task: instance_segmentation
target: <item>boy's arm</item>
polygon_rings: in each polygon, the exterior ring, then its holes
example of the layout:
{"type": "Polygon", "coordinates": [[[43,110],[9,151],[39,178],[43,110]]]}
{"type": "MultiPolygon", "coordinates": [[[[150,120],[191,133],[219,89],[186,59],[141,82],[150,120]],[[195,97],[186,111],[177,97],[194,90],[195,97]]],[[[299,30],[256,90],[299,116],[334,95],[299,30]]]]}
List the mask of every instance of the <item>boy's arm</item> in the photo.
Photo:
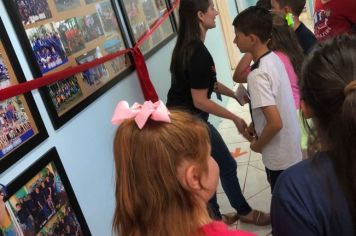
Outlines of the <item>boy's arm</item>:
{"type": "Polygon", "coordinates": [[[262,110],[266,120],[266,124],[262,131],[261,135],[256,139],[252,141],[250,146],[251,150],[255,151],[260,153],[262,150],[271,140],[283,127],[283,123],[278,110],[276,106],[272,105],[270,106],[261,107],[262,110]]]}
{"type": "Polygon", "coordinates": [[[234,72],[233,76],[233,80],[238,83],[246,83],[247,81],[247,75],[249,74],[250,70],[250,65],[253,59],[252,54],[248,53],[246,53],[239,62],[234,72]]]}

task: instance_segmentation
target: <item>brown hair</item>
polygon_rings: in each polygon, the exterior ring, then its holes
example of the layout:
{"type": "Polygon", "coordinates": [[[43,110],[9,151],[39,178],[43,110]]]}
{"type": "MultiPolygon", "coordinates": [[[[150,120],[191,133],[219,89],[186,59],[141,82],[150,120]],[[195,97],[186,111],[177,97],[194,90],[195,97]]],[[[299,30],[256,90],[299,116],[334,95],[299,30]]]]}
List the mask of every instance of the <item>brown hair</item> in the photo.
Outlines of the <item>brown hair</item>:
{"type": "Polygon", "coordinates": [[[294,70],[299,80],[301,75],[301,70],[304,57],[303,51],[299,43],[294,31],[288,26],[285,19],[278,14],[272,13],[273,25],[272,30],[272,34],[270,42],[268,44],[269,49],[275,51],[280,51],[287,55],[290,60],[294,70]]]}
{"type": "Polygon", "coordinates": [[[113,230],[120,235],[130,236],[135,235],[175,235],[179,236],[190,235],[198,231],[200,226],[199,217],[201,210],[196,197],[182,187],[176,176],[177,169],[184,160],[193,161],[197,166],[200,174],[208,173],[207,160],[210,142],[207,126],[200,119],[181,111],[171,111],[171,123],[167,123],[148,120],[141,131],[133,119],[127,120],[121,124],[116,133],[114,141],[114,153],[116,172],[116,207],[113,222],[113,230]]]}
{"type": "Polygon", "coordinates": [[[314,142],[325,144],[329,152],[334,165],[335,171],[347,199],[353,219],[354,231],[356,226],[356,187],[355,182],[356,160],[356,89],[345,94],[344,88],[352,82],[355,83],[356,79],[356,38],[347,35],[343,35],[318,44],[307,58],[302,70],[302,78],[300,82],[301,99],[310,107],[313,115],[313,120],[316,127],[316,134],[314,142]]]}
{"type": "Polygon", "coordinates": [[[300,15],[303,10],[306,3],[306,0],[276,0],[281,8],[287,6],[289,6],[291,8],[292,12],[293,15],[298,16],[300,15]]]}

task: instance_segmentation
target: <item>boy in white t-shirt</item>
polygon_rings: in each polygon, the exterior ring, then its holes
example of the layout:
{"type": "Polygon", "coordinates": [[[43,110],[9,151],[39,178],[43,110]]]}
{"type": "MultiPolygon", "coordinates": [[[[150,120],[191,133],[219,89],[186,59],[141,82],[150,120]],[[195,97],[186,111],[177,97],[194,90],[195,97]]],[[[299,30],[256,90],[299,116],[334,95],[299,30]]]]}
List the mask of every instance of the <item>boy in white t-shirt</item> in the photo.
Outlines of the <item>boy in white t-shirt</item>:
{"type": "Polygon", "coordinates": [[[235,19],[233,23],[235,30],[235,37],[234,42],[242,53],[251,53],[254,61],[247,79],[252,117],[252,126],[256,135],[251,141],[251,149],[256,152],[262,153],[262,159],[265,166],[268,180],[271,186],[272,192],[278,177],[282,171],[302,160],[302,155],[300,147],[300,131],[290,84],[287,73],[283,64],[278,57],[278,56],[268,49],[267,44],[271,36],[272,26],[272,15],[265,9],[253,6],[248,8],[239,14],[235,19]]]}

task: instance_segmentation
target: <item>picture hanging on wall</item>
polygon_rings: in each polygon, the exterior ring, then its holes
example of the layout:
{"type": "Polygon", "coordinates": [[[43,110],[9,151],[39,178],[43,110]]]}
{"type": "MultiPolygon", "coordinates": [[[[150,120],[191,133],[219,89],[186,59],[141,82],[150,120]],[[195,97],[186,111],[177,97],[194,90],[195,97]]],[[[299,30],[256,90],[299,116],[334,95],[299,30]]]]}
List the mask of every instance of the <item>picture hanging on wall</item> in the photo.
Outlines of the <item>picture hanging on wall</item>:
{"type": "MultiPolygon", "coordinates": [[[[47,133],[31,93],[26,93],[26,94],[9,98],[0,102],[0,174],[48,137],[47,133]]],[[[26,81],[25,77],[23,73],[3,24],[0,18],[0,89],[26,81]]]]}
{"type": "MultiPolygon", "coordinates": [[[[128,48],[127,41],[122,33],[122,26],[118,20],[117,10],[114,6],[113,0],[3,0],[8,11],[23,48],[34,77],[36,78],[79,65],[128,48]]],[[[131,56],[126,54],[99,65],[39,89],[56,130],[82,110],[133,70],[131,56]]]]}
{"type": "Polygon", "coordinates": [[[4,199],[7,214],[8,222],[6,229],[0,227],[0,231],[7,231],[4,235],[67,235],[86,236],[91,234],[64,169],[57,152],[55,148],[52,148],[6,187],[6,195],[4,199]]]}
{"type": "MultiPolygon", "coordinates": [[[[143,35],[149,31],[152,25],[164,15],[168,8],[165,0],[119,0],[120,5],[126,22],[128,26],[130,37],[134,45],[140,40],[143,35]]],[[[162,23],[162,24],[140,47],[141,51],[146,58],[150,56],[160,48],[170,41],[175,35],[174,24],[173,18],[171,16],[162,23]]]]}

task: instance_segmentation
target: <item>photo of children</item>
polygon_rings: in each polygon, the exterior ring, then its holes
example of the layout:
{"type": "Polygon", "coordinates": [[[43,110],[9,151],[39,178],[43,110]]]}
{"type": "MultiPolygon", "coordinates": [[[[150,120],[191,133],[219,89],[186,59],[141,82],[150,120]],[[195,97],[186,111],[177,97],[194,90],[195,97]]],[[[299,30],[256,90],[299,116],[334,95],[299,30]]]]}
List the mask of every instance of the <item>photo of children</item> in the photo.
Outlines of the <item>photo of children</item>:
{"type": "Polygon", "coordinates": [[[46,235],[57,236],[67,235],[74,236],[82,236],[83,234],[82,229],[81,231],[80,225],[72,209],[69,204],[65,204],[67,205],[62,206],[59,210],[48,222],[41,230],[37,235],[38,236],[48,236],[46,235]]]}
{"type": "Polygon", "coordinates": [[[34,136],[35,134],[27,115],[25,112],[22,101],[18,97],[14,97],[0,102],[0,161],[8,153],[34,136]]]}
{"type": "MultiPolygon", "coordinates": [[[[97,85],[101,84],[101,83],[103,79],[107,79],[109,78],[108,73],[104,65],[102,63],[101,65],[94,67],[82,72],[83,80],[86,84],[90,86],[97,85]]],[[[96,48],[77,58],[76,59],[77,63],[79,64],[83,64],[94,60],[101,57],[102,55],[100,51],[99,47],[96,48]]]]}
{"type": "Polygon", "coordinates": [[[34,23],[38,21],[47,19],[52,17],[52,14],[50,10],[48,5],[47,0],[14,0],[19,12],[23,25],[30,24],[34,23]]]}
{"type": "Polygon", "coordinates": [[[83,95],[81,89],[79,85],[76,77],[72,76],[68,78],[60,81],[56,83],[49,85],[48,88],[51,99],[58,113],[60,113],[65,110],[69,107],[74,103],[77,103],[78,98],[82,97],[83,95]]]}
{"type": "Polygon", "coordinates": [[[114,31],[119,32],[118,22],[114,12],[113,9],[112,4],[108,1],[104,2],[103,2],[96,5],[96,9],[102,23],[105,33],[110,33],[114,31]]]}
{"type": "Polygon", "coordinates": [[[0,53],[0,89],[3,88],[8,87],[10,85],[9,74],[8,70],[4,62],[2,55],[0,53]]]}
{"type": "Polygon", "coordinates": [[[56,29],[59,33],[61,40],[61,41],[68,56],[85,48],[84,39],[80,31],[80,29],[77,23],[76,18],[70,18],[62,21],[56,22],[55,21],[54,25],[56,29]]]}
{"type": "Polygon", "coordinates": [[[85,42],[89,42],[100,37],[104,35],[104,32],[102,27],[97,13],[93,13],[95,14],[88,15],[81,17],[77,18],[77,22],[81,33],[83,38],[84,38],[85,42]]]}
{"type": "Polygon", "coordinates": [[[68,60],[65,53],[64,48],[59,35],[55,30],[52,23],[48,23],[35,28],[32,28],[25,31],[31,44],[32,50],[36,58],[37,63],[39,66],[42,73],[45,73],[67,62],[68,60]]]}
{"type": "MultiPolygon", "coordinates": [[[[106,53],[109,54],[114,53],[116,52],[124,49],[123,45],[120,39],[116,38],[112,38],[104,42],[103,46],[106,53]]],[[[110,67],[114,73],[115,74],[119,73],[121,71],[127,67],[126,60],[126,56],[124,55],[109,61],[108,63],[110,67]]]]}
{"type": "Polygon", "coordinates": [[[74,235],[83,235],[80,228],[77,218],[72,211],[68,200],[68,196],[55,166],[53,162],[51,162],[32,178],[13,195],[8,199],[8,210],[14,214],[16,218],[16,222],[20,225],[23,235],[74,235]],[[49,234],[48,231],[53,231],[53,234],[49,234]],[[73,233],[75,234],[65,234],[65,232],[73,233]]]}
{"type": "Polygon", "coordinates": [[[69,10],[73,9],[80,6],[80,0],[55,0],[55,5],[58,12],[69,10]]]}

